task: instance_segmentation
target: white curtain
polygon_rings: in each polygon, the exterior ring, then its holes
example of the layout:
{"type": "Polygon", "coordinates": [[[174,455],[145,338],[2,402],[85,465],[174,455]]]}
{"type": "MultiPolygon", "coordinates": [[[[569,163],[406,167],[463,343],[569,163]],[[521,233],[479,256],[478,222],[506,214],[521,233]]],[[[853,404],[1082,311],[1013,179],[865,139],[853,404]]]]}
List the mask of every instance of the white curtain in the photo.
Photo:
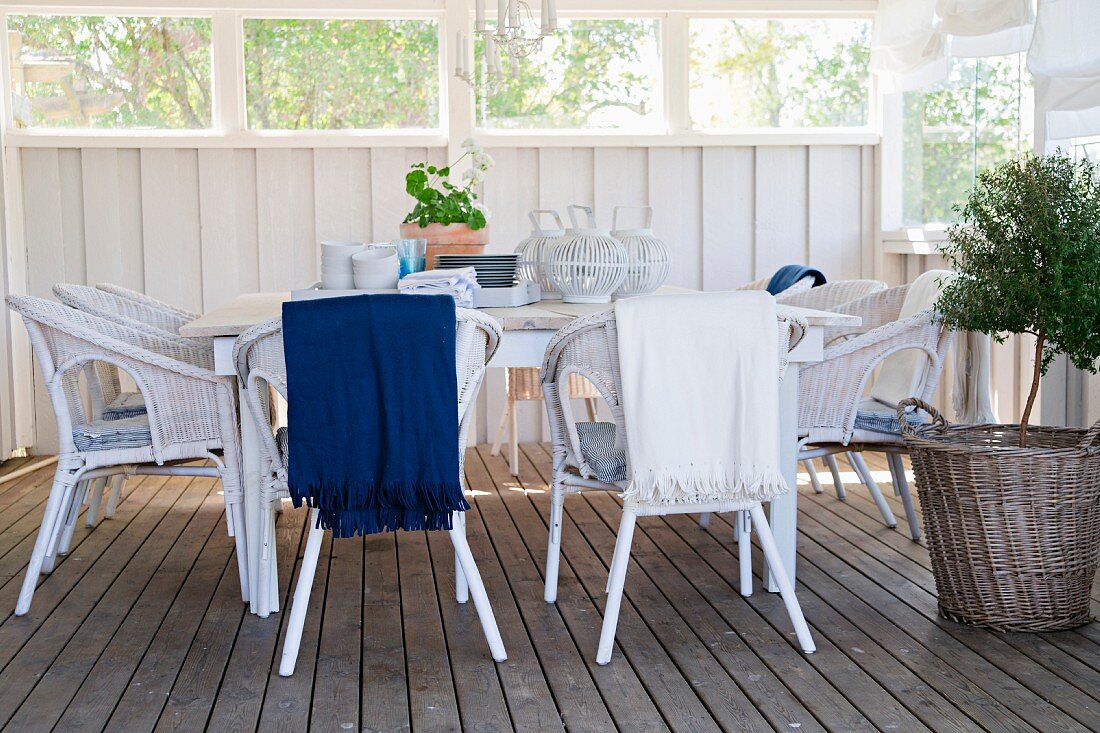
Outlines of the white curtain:
{"type": "Polygon", "coordinates": [[[876,15],[872,41],[871,67],[886,92],[904,91],[931,85],[946,77],[948,56],[975,57],[1009,54],[1026,49],[1030,42],[1035,19],[1031,0],[881,0],[876,15]]]}
{"type": "Polygon", "coordinates": [[[1047,152],[1067,146],[1071,138],[1100,135],[1100,3],[1095,0],[1041,0],[1034,39],[1028,54],[1028,68],[1035,77],[1037,120],[1036,138],[1047,152]]]}

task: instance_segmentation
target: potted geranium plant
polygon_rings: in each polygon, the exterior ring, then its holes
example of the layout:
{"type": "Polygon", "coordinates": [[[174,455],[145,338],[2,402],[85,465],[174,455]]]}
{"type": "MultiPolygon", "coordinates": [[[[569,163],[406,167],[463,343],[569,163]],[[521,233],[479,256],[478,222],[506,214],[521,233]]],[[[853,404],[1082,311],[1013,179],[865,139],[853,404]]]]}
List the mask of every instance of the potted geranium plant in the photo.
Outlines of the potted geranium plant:
{"type": "Polygon", "coordinates": [[[936,305],[937,316],[952,330],[984,332],[1003,343],[1007,334],[1031,334],[1035,340],[1031,386],[1019,425],[948,426],[933,409],[915,400],[903,401],[898,413],[915,404],[934,414],[931,425],[904,428],[915,471],[941,612],[949,618],[1006,630],[1041,631],[1070,628],[1090,621],[1090,592],[1100,556],[1100,422],[1090,430],[1029,425],[1040,381],[1057,353],[1065,354],[1074,366],[1094,373],[1100,353],[1100,183],[1097,166],[1085,160],[1075,161],[1060,153],[1048,156],[1029,155],[982,173],[964,205],[957,207],[959,222],[951,228],[942,252],[958,276],[947,283],[936,305]]]}
{"type": "Polygon", "coordinates": [[[483,182],[486,172],[494,165],[491,156],[471,138],[463,142],[463,154],[449,166],[439,167],[423,162],[414,163],[406,176],[406,192],[417,201],[400,227],[402,237],[426,239],[428,244],[427,257],[429,266],[437,253],[481,253],[489,240],[489,229],[485,209],[477,203],[478,195],[474,189],[483,182]],[[468,157],[471,164],[462,177],[462,185],[456,185],[449,180],[452,170],[468,157]]]}

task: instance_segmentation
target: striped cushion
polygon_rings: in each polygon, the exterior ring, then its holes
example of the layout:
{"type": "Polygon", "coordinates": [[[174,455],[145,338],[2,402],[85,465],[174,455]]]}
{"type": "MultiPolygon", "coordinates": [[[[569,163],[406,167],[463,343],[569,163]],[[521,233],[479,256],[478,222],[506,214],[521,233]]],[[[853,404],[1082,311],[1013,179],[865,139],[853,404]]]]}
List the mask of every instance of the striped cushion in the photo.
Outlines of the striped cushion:
{"type": "Polygon", "coordinates": [[[73,442],[79,451],[92,451],[148,447],[152,444],[151,431],[147,416],[142,415],[118,420],[98,420],[73,429],[73,442]]]}
{"type": "Polygon", "coordinates": [[[144,396],[139,392],[126,392],[121,394],[104,409],[102,416],[103,420],[115,421],[147,414],[144,396]]]}
{"type": "Polygon", "coordinates": [[[288,431],[286,427],[280,427],[276,432],[275,439],[277,448],[284,468],[288,467],[288,431]]]}
{"type": "MultiPolygon", "coordinates": [[[[866,400],[859,406],[863,409],[858,409],[854,425],[854,429],[892,435],[901,435],[901,430],[900,422],[895,411],[892,411],[887,407],[871,400],[866,400]]],[[[909,409],[906,419],[910,425],[926,424],[927,420],[926,412],[909,409]]]]}
{"type": "Polygon", "coordinates": [[[626,454],[624,448],[616,448],[616,424],[607,422],[579,422],[575,424],[583,460],[595,472],[598,479],[607,483],[626,481],[627,467],[626,454]]]}

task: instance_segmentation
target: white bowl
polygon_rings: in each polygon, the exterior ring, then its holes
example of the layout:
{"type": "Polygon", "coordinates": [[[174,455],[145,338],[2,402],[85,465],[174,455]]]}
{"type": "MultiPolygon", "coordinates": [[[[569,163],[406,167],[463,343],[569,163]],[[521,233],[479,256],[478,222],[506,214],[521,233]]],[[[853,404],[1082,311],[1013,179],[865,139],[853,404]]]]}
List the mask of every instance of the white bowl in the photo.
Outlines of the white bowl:
{"type": "Polygon", "coordinates": [[[362,290],[387,290],[396,289],[398,285],[398,274],[396,271],[392,273],[365,273],[359,272],[355,273],[353,280],[355,289],[362,290]]]}
{"type": "Polygon", "coordinates": [[[350,259],[355,254],[363,250],[364,244],[360,242],[322,241],[321,246],[322,260],[328,260],[333,261],[350,259]]]}
{"type": "Polygon", "coordinates": [[[351,274],[343,275],[336,275],[328,273],[323,273],[321,280],[322,289],[329,290],[350,290],[355,288],[355,283],[354,278],[351,274]]]}

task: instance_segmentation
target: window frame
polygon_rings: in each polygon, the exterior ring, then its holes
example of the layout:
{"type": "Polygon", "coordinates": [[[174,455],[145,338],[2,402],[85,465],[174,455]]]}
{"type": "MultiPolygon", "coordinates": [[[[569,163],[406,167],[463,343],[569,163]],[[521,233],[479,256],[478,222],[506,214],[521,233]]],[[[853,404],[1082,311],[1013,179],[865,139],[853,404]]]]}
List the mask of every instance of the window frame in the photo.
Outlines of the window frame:
{"type": "MultiPolygon", "coordinates": [[[[116,0],[111,4],[94,4],[87,0],[71,0],[67,3],[4,6],[0,21],[0,54],[8,58],[7,17],[22,14],[108,15],[153,15],[212,18],[213,126],[203,130],[154,130],[67,128],[15,128],[8,94],[4,94],[2,122],[5,144],[12,147],[215,148],[446,147],[475,134],[486,147],[646,146],[651,147],[766,145],[876,145],[881,141],[877,84],[872,76],[869,121],[865,127],[782,129],[761,128],[720,131],[691,130],[688,111],[690,18],[874,18],[875,0],[834,0],[827,9],[816,0],[559,0],[559,16],[574,18],[653,18],[660,22],[663,130],[648,132],[573,129],[507,130],[475,127],[474,96],[465,82],[453,76],[453,38],[457,31],[473,34],[473,4],[471,0],[326,0],[323,7],[303,8],[303,0],[179,0],[163,6],[148,5],[137,0],[116,0]],[[400,18],[436,20],[439,31],[439,125],[438,129],[252,130],[247,128],[244,75],[243,19],[262,18],[400,18]]],[[[10,90],[10,69],[5,63],[0,71],[0,84],[10,90]]]]}

